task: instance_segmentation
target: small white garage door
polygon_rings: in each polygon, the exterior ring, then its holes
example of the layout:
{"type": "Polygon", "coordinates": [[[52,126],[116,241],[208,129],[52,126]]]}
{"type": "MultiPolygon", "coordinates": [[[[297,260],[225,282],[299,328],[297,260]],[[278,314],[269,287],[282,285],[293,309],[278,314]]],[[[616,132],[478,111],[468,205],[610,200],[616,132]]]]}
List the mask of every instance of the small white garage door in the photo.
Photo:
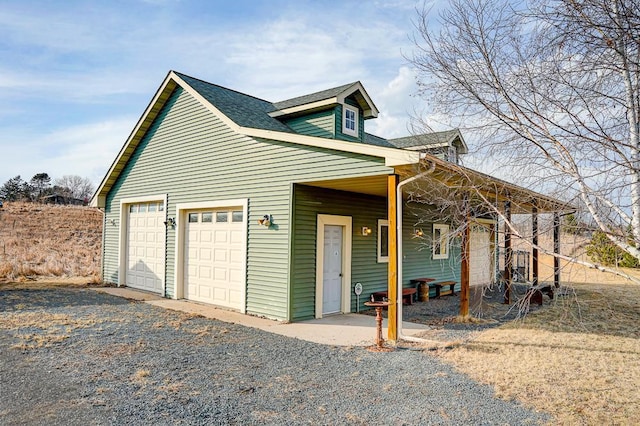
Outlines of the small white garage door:
{"type": "Polygon", "coordinates": [[[490,284],[493,278],[491,255],[491,233],[488,227],[477,224],[473,224],[471,228],[470,237],[470,285],[486,285],[490,284]]]}
{"type": "Polygon", "coordinates": [[[130,204],[128,208],[127,233],[127,262],[126,285],[135,288],[159,293],[163,291],[165,252],[165,233],[166,229],[164,225],[165,218],[164,203],[159,201],[130,204]]]}
{"type": "Polygon", "coordinates": [[[184,277],[186,298],[193,300],[241,310],[244,302],[243,298],[245,251],[244,235],[246,226],[242,207],[187,212],[185,227],[185,254],[184,277]]]}

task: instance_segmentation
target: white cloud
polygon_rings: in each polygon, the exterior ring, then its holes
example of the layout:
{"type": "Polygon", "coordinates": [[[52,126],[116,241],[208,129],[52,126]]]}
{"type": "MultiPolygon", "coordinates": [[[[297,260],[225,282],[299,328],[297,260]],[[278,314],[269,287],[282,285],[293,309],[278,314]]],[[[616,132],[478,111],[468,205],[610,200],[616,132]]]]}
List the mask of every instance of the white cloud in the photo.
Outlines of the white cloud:
{"type": "Polygon", "coordinates": [[[4,152],[0,178],[0,185],[11,177],[19,175],[27,181],[36,173],[47,172],[53,179],[65,175],[77,175],[91,179],[95,184],[99,183],[132,129],[136,119],[132,117],[122,117],[100,122],[76,125],[66,128],[60,129],[44,135],[24,134],[13,139],[11,144],[12,148],[9,152],[4,152]]]}

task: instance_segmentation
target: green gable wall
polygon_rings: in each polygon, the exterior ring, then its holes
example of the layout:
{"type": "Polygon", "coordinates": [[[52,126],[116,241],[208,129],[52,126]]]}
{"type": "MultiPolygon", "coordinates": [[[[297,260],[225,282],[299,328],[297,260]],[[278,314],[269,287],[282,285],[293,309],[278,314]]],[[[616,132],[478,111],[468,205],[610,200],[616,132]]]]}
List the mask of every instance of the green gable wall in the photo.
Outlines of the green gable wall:
{"type": "MultiPolygon", "coordinates": [[[[270,140],[256,139],[237,134],[183,89],[177,88],[165,105],[121,173],[117,181],[107,196],[103,275],[105,281],[118,283],[118,257],[119,225],[109,225],[111,220],[120,221],[120,199],[167,193],[167,217],[176,217],[176,203],[198,202],[249,198],[247,257],[247,312],[277,319],[289,319],[288,303],[289,293],[289,247],[292,182],[333,178],[374,175],[389,173],[383,159],[270,140]],[[265,214],[272,214],[274,226],[268,229],[256,223],[265,214]]],[[[166,233],[166,296],[174,296],[176,230],[169,228],[166,233]]]]}
{"type": "Polygon", "coordinates": [[[335,138],[335,114],[334,109],[329,109],[331,110],[322,111],[286,120],[285,122],[291,129],[300,134],[320,137],[331,138],[335,138]]]}
{"type": "MultiPolygon", "coordinates": [[[[367,309],[364,305],[371,292],[387,290],[387,263],[377,263],[377,245],[378,219],[387,219],[387,202],[385,198],[341,191],[336,191],[301,185],[294,185],[294,208],[291,277],[291,320],[296,321],[315,318],[315,267],[317,224],[317,214],[328,214],[352,217],[352,256],[351,311],[356,312],[356,298],[352,291],[356,281],[363,284],[363,292],[360,299],[360,310],[367,309]],[[360,231],[363,226],[371,227],[373,234],[363,237],[360,231]]],[[[431,260],[431,249],[424,240],[414,238],[415,225],[418,221],[419,208],[414,207],[403,209],[403,239],[404,243],[403,262],[403,287],[409,287],[411,278],[432,277],[439,281],[446,280],[457,280],[459,285],[459,250],[452,247],[449,259],[441,260],[431,260]]],[[[432,224],[420,225],[425,233],[432,231],[432,224]]]]}
{"type": "Polygon", "coordinates": [[[358,104],[355,100],[349,98],[345,98],[345,103],[358,109],[358,138],[342,133],[343,109],[342,104],[335,108],[335,138],[338,139],[348,141],[364,141],[364,122],[363,113],[358,104]]]}

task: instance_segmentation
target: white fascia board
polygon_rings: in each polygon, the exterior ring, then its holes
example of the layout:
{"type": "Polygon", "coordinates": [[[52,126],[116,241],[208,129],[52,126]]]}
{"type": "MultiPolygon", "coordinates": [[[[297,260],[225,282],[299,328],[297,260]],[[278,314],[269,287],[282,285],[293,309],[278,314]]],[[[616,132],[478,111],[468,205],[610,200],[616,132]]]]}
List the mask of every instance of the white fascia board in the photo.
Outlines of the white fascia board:
{"type": "Polygon", "coordinates": [[[239,133],[252,137],[270,139],[297,144],[348,152],[384,158],[386,166],[395,166],[418,163],[420,159],[420,153],[418,152],[392,148],[381,147],[359,143],[348,142],[339,140],[316,137],[297,134],[242,127],[239,133]]]}
{"type": "Polygon", "coordinates": [[[378,117],[379,111],[360,82],[357,82],[339,95],[337,98],[338,102],[344,104],[346,97],[350,96],[353,92],[359,91],[365,100],[368,105],[370,106],[370,110],[363,110],[364,116],[370,115],[372,119],[378,117]]]}
{"type": "Polygon", "coordinates": [[[141,127],[156,105],[159,99],[165,91],[172,80],[176,80],[177,75],[171,70],[155,94],[128,137],[108,171],[105,175],[89,204],[91,207],[105,207],[106,199],[106,194],[101,194],[107,182],[117,166],[120,162],[127,149],[140,130],[141,127]]]}
{"type": "Polygon", "coordinates": [[[230,128],[234,131],[247,136],[275,140],[309,146],[318,147],[378,157],[385,158],[385,165],[390,167],[395,166],[418,163],[420,159],[419,153],[395,148],[388,148],[318,137],[261,129],[242,127],[235,123],[176,75],[174,73],[174,78],[187,92],[193,96],[230,128]]]}
{"type": "Polygon", "coordinates": [[[338,98],[334,97],[323,100],[305,104],[300,105],[275,111],[267,114],[274,118],[305,111],[313,110],[332,105],[339,103],[337,99],[338,98]]]}

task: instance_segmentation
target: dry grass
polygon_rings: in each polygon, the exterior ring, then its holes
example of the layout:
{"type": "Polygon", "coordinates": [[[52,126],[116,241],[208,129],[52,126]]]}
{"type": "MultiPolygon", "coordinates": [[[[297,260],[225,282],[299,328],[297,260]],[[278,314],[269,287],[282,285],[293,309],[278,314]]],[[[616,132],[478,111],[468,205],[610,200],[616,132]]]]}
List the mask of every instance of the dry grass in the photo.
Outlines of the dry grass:
{"type": "MultiPolygon", "coordinates": [[[[640,319],[640,286],[601,276],[605,284],[572,283],[573,290],[569,295],[558,298],[547,308],[528,315],[523,320],[479,333],[474,339],[451,350],[440,352],[441,357],[475,379],[493,386],[498,396],[508,399],[517,399],[529,406],[552,414],[555,418],[553,424],[590,425],[613,424],[628,425],[640,423],[640,329],[637,324],[640,319]]],[[[599,273],[573,267],[573,275],[595,279],[599,273]]]]}
{"type": "Polygon", "coordinates": [[[86,207],[74,206],[59,206],[30,203],[15,202],[6,204],[0,211],[0,280],[17,280],[21,278],[34,276],[77,277],[89,277],[96,282],[99,276],[102,222],[102,215],[98,210],[86,207]]]}
{"type": "Polygon", "coordinates": [[[68,339],[75,329],[92,327],[101,322],[97,317],[92,316],[81,318],[74,318],[65,314],[54,314],[40,311],[36,312],[29,311],[23,312],[20,311],[20,305],[15,305],[16,312],[4,312],[0,317],[0,329],[4,329],[13,333],[14,337],[18,338],[20,341],[11,347],[24,351],[32,349],[44,347],[49,347],[68,339]]]}

